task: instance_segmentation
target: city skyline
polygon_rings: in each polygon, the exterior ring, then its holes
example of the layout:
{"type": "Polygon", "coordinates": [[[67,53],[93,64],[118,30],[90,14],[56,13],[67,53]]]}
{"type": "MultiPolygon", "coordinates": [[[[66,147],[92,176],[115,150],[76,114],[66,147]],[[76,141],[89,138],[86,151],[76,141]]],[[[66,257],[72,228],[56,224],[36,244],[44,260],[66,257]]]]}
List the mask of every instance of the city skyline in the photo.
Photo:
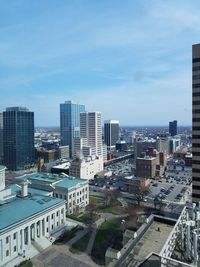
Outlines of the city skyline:
{"type": "Polygon", "coordinates": [[[192,69],[191,55],[192,51],[192,44],[200,42],[196,38],[200,31],[197,26],[199,21],[199,16],[198,12],[200,5],[199,1],[150,1],[133,1],[100,1],[75,1],[71,3],[67,1],[44,1],[40,3],[13,0],[8,3],[1,1],[0,41],[0,69],[1,73],[0,86],[2,101],[0,107],[0,111],[4,111],[7,106],[26,106],[35,113],[35,126],[59,126],[59,104],[67,100],[73,100],[84,104],[87,111],[102,111],[103,120],[116,119],[124,126],[167,125],[169,121],[176,119],[179,125],[191,125],[192,101],[191,93],[192,89],[191,73],[192,69]]]}

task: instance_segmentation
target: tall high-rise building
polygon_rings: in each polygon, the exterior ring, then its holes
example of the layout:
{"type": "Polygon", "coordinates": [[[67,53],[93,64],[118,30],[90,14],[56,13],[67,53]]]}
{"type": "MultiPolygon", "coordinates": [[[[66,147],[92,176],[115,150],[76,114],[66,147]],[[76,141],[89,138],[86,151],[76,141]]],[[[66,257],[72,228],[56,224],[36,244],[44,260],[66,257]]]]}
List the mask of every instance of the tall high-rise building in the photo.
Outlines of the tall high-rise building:
{"type": "Polygon", "coordinates": [[[61,104],[60,105],[60,121],[61,141],[61,145],[64,146],[69,145],[69,153],[71,159],[73,157],[74,145],[74,138],[79,137],[80,137],[80,114],[81,112],[85,112],[85,106],[71,101],[65,101],[65,103],[61,104]]]}
{"type": "Polygon", "coordinates": [[[116,143],[119,139],[119,121],[115,120],[109,120],[104,122],[104,141],[107,146],[108,150],[116,149],[115,148],[116,143]]]}
{"type": "Polygon", "coordinates": [[[102,156],[103,155],[102,146],[102,116],[100,112],[83,112],[85,113],[80,113],[80,138],[83,138],[84,140],[84,145],[87,146],[91,147],[91,151],[92,155],[102,156]]]}
{"type": "Polygon", "coordinates": [[[171,136],[173,136],[177,135],[177,120],[175,120],[170,122],[169,123],[169,132],[171,136]]]}
{"type": "Polygon", "coordinates": [[[24,107],[8,107],[3,113],[3,139],[4,147],[3,145],[4,159],[4,163],[7,168],[11,170],[22,170],[30,167],[34,164],[35,160],[34,145],[34,113],[30,111],[24,107]]]}
{"type": "Polygon", "coordinates": [[[3,161],[3,114],[1,111],[0,116],[0,165],[3,161]]]}
{"type": "Polygon", "coordinates": [[[200,44],[195,44],[192,48],[192,194],[193,202],[199,202],[200,200],[200,44]]]}

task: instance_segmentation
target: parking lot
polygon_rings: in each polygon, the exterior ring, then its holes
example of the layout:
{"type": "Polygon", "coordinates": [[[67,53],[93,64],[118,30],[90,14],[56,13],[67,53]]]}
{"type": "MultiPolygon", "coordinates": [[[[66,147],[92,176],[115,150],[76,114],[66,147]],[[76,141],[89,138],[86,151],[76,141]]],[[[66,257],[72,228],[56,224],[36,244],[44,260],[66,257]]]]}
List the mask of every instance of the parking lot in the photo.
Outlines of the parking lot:
{"type": "MultiPolygon", "coordinates": [[[[192,177],[191,179],[192,172],[191,168],[182,166],[168,165],[164,175],[158,180],[150,179],[150,189],[148,194],[144,199],[148,200],[153,203],[156,198],[163,201],[165,203],[183,204],[191,200],[192,182],[192,177]]],[[[97,192],[102,192],[105,188],[109,189],[116,188],[123,192],[124,191],[123,186],[123,181],[122,177],[130,176],[133,175],[133,160],[131,159],[130,159],[115,163],[106,167],[106,170],[111,171],[113,174],[109,177],[100,177],[90,182],[90,191],[97,192]]]]}

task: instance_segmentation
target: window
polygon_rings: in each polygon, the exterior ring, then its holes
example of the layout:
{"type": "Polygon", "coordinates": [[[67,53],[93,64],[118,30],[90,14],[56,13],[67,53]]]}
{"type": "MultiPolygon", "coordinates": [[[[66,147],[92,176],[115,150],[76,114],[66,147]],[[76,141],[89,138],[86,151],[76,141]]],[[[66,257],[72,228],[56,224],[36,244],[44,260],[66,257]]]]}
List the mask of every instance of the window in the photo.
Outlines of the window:
{"type": "Polygon", "coordinates": [[[51,229],[53,230],[54,226],[52,225],[51,229]]]}
{"type": "Polygon", "coordinates": [[[73,198],[72,197],[72,195],[69,195],[69,199],[73,198]]]}
{"type": "Polygon", "coordinates": [[[13,238],[15,241],[16,237],[16,233],[13,234],[13,238]]]}
{"type": "Polygon", "coordinates": [[[49,231],[49,229],[47,227],[46,230],[47,234],[49,231]]]}
{"type": "Polygon", "coordinates": [[[6,237],[6,243],[9,243],[9,237],[6,237]]]}
{"type": "Polygon", "coordinates": [[[52,213],[51,217],[53,220],[54,217],[52,213]]]}
{"type": "Polygon", "coordinates": [[[16,252],[17,248],[16,250],[16,246],[14,246],[14,252],[16,252]]]}
{"type": "Polygon", "coordinates": [[[58,194],[56,192],[56,198],[58,198],[58,194]]]}
{"type": "Polygon", "coordinates": [[[9,256],[9,250],[6,250],[6,257],[9,256]]]}
{"type": "Polygon", "coordinates": [[[47,223],[49,221],[49,217],[47,217],[46,220],[47,223]]]}
{"type": "Polygon", "coordinates": [[[57,210],[57,215],[58,217],[59,213],[57,210]]]}

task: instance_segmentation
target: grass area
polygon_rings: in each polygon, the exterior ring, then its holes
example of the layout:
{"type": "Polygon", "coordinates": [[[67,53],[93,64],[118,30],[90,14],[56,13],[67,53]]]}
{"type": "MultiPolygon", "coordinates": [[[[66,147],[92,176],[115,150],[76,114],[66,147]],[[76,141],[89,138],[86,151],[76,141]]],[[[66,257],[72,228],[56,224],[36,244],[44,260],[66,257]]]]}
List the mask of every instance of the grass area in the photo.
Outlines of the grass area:
{"type": "Polygon", "coordinates": [[[31,261],[29,260],[27,260],[22,262],[17,266],[22,267],[32,267],[33,265],[31,261]]]}
{"type": "Polygon", "coordinates": [[[105,199],[104,197],[98,196],[94,196],[90,195],[89,198],[89,202],[93,204],[99,204],[104,203],[105,199]]]}
{"type": "Polygon", "coordinates": [[[82,230],[83,230],[83,227],[78,225],[75,227],[70,231],[65,231],[55,242],[55,244],[64,243],[68,242],[68,241],[74,237],[76,235],[77,231],[82,230]]]}
{"type": "Polygon", "coordinates": [[[119,215],[125,213],[126,213],[126,211],[124,207],[123,209],[121,202],[116,199],[115,200],[111,200],[111,202],[109,206],[102,206],[101,209],[102,212],[106,212],[111,213],[115,215],[119,215]]]}
{"type": "Polygon", "coordinates": [[[115,219],[117,218],[110,220],[103,223],[100,227],[97,233],[93,247],[92,253],[92,257],[95,262],[101,265],[106,263],[105,262],[105,254],[108,247],[112,247],[117,249],[121,249],[122,245],[121,244],[122,238],[122,234],[120,230],[120,225],[121,219],[115,219]]]}
{"type": "Polygon", "coordinates": [[[69,249],[74,253],[86,252],[84,251],[88,248],[87,247],[90,237],[91,233],[90,232],[88,233],[80,239],[74,244],[73,243],[72,247],[69,249]]]}

